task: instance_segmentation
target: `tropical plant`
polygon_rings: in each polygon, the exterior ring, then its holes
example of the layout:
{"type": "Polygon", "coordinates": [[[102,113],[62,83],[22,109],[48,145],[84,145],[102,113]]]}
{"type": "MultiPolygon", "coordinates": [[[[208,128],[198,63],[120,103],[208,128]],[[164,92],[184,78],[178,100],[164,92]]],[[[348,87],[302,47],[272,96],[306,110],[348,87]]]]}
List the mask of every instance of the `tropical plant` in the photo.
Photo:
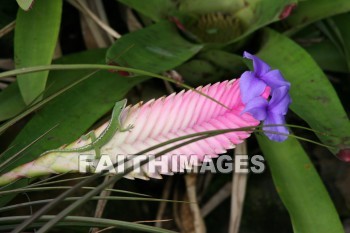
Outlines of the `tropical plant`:
{"type": "MultiPolygon", "coordinates": [[[[350,19],[350,2],[346,0],[303,0],[219,0],[158,0],[138,1],[134,0],[106,1],[82,0],[4,0],[0,7],[0,70],[0,153],[0,213],[0,231],[22,232],[26,229],[42,232],[67,230],[71,232],[101,231],[188,232],[277,232],[344,232],[349,220],[349,198],[347,181],[350,170],[346,163],[350,160],[350,141],[349,102],[350,36],[347,26],[350,19]],[[146,170],[146,166],[173,153],[187,155],[194,154],[200,163],[219,160],[222,153],[251,156],[263,154],[269,168],[260,174],[235,173],[231,174],[185,174],[165,176],[186,169],[182,167],[165,172],[146,170]],[[79,171],[79,154],[98,151],[104,154],[114,153],[141,155],[152,153],[153,157],[140,162],[142,173],[127,165],[132,159],[127,158],[123,172],[109,176],[106,171],[94,173],[96,166],[87,174],[71,174],[79,171]],[[115,103],[126,97],[131,104],[111,118],[110,112],[115,103]],[[95,144],[95,137],[104,139],[103,145],[95,144]],[[135,126],[127,131],[120,130],[129,124],[135,126]],[[144,179],[148,181],[123,179],[123,177],[144,179]],[[109,130],[113,120],[116,124],[114,130],[109,130]],[[73,151],[83,146],[89,149],[73,151]],[[226,211],[231,211],[229,220],[226,211]],[[227,199],[231,194],[231,204],[227,199]]],[[[107,167],[116,166],[112,161],[107,167]]]]}

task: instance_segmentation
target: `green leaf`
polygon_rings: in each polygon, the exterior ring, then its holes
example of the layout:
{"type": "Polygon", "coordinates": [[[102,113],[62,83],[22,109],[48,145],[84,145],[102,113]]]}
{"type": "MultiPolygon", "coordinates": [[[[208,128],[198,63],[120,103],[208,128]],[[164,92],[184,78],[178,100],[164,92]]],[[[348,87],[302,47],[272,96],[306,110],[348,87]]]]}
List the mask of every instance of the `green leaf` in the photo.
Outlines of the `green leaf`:
{"type": "MultiPolygon", "coordinates": [[[[25,12],[21,9],[18,10],[15,32],[15,40],[14,44],[15,48],[15,60],[16,68],[21,68],[30,66],[51,64],[58,36],[61,18],[62,4],[62,0],[51,1],[41,0],[37,0],[33,9],[29,12],[25,12]]],[[[25,103],[28,104],[41,94],[45,88],[48,75],[47,71],[44,72],[21,75],[18,76],[18,84],[25,103]]]]}
{"type": "Polygon", "coordinates": [[[325,18],[338,14],[350,11],[350,1],[346,0],[331,0],[333,1],[325,0],[309,0],[305,1],[300,1],[297,8],[294,11],[291,16],[287,18],[284,22],[289,29],[288,34],[293,33],[298,30],[312,23],[325,18]]]}
{"type": "Polygon", "coordinates": [[[119,0],[119,2],[121,2],[126,5],[132,8],[146,16],[157,22],[158,21],[167,17],[169,13],[170,12],[174,10],[175,6],[174,2],[170,0],[147,0],[147,4],[143,1],[135,0],[119,0]]]}
{"type": "Polygon", "coordinates": [[[198,52],[202,47],[202,45],[193,44],[184,39],[177,31],[175,26],[171,22],[162,21],[145,28],[128,34],[117,40],[107,52],[107,62],[114,61],[112,62],[122,66],[144,70],[151,72],[158,73],[163,72],[178,66],[198,52]]]}
{"type": "Polygon", "coordinates": [[[277,191],[281,198],[289,213],[293,227],[295,233],[307,232],[308,233],[343,233],[344,231],[337,212],[317,172],[312,163],[298,141],[291,137],[283,143],[274,142],[269,140],[263,136],[258,136],[258,141],[261,148],[270,168],[277,191]]]}
{"type": "Polygon", "coordinates": [[[32,6],[34,2],[34,0],[16,0],[18,4],[24,11],[28,11],[32,6]]]}
{"type": "Polygon", "coordinates": [[[267,30],[265,40],[266,41],[258,55],[274,68],[280,69],[285,78],[292,84],[290,92],[293,102],[290,108],[310,125],[315,130],[326,133],[318,136],[323,143],[336,148],[330,150],[335,154],[341,148],[350,146],[350,140],[349,136],[350,128],[350,122],[344,109],[333,87],[323,72],[307,52],[287,37],[271,30],[267,30]]]}

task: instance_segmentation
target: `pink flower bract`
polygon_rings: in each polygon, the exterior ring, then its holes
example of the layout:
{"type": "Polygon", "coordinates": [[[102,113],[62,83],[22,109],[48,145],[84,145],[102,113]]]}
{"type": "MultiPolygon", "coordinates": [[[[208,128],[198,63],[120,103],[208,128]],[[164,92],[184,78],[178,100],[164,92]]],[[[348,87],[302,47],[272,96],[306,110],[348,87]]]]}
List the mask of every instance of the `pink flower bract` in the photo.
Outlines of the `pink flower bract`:
{"type": "MultiPolygon", "coordinates": [[[[233,129],[244,127],[257,126],[260,122],[256,119],[252,117],[250,113],[242,113],[245,106],[241,100],[239,84],[238,80],[231,80],[202,87],[198,87],[197,90],[215,99],[229,108],[227,108],[200,94],[191,90],[185,91],[162,98],[156,100],[152,100],[142,105],[137,105],[126,108],[123,114],[123,125],[133,124],[134,128],[130,132],[118,134],[118,137],[111,141],[112,145],[106,147],[113,148],[113,152],[120,154],[134,154],[150,147],[174,138],[198,132],[225,129],[233,129]]],[[[224,134],[201,140],[182,147],[171,152],[172,155],[196,155],[200,160],[206,155],[214,157],[234,147],[245,139],[250,136],[250,132],[244,131],[237,131],[224,134]]],[[[163,148],[156,151],[165,150],[163,148]]]]}

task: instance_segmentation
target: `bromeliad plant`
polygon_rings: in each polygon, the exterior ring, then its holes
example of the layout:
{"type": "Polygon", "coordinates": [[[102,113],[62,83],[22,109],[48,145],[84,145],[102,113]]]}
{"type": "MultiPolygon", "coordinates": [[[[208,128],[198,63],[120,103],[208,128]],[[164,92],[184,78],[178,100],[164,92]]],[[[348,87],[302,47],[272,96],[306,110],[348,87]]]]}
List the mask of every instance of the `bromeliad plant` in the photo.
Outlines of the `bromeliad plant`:
{"type": "MultiPolygon", "coordinates": [[[[350,52],[348,27],[350,6],[349,0],[318,1],[278,0],[223,0],[219,1],[201,0],[150,0],[146,1],[120,0],[118,4],[112,1],[88,1],[68,0],[64,8],[62,0],[7,0],[0,7],[0,23],[1,69],[10,70],[0,74],[0,122],[1,143],[3,153],[0,157],[0,182],[3,186],[0,191],[0,212],[16,207],[7,204],[17,193],[37,190],[64,189],[60,186],[50,187],[43,186],[50,178],[29,184],[43,175],[59,174],[51,184],[58,185],[60,174],[77,172],[78,154],[87,153],[94,155],[116,153],[134,154],[144,151],[166,157],[176,153],[193,154],[201,161],[206,154],[213,158],[242,142],[254,132],[259,146],[252,140],[248,149],[248,154],[261,150],[268,163],[276,189],[291,219],[277,214],[283,228],[289,223],[290,231],[314,233],[344,232],[333,202],[319,176],[325,177],[326,163],[321,159],[331,154],[349,162],[350,122],[346,112],[350,52]],[[126,98],[134,102],[169,94],[181,86],[192,90],[114,110],[112,119],[85,136],[81,137],[108,112],[117,101],[126,98]],[[122,28],[128,28],[127,33],[121,35],[101,19],[106,18],[102,8],[107,5],[112,12],[122,10],[125,16],[122,21],[115,14],[109,15],[122,28]],[[75,25],[66,9],[73,6],[81,12],[85,22],[82,27],[75,25]],[[312,129],[306,133],[299,128],[287,128],[285,122],[288,106],[294,114],[288,114],[288,122],[305,124],[312,129]],[[299,139],[327,146],[329,150],[320,152],[318,146],[302,147],[299,139]],[[83,38],[75,46],[69,28],[81,30],[83,38]],[[3,56],[14,60],[14,70],[3,61],[3,56]],[[149,78],[161,78],[166,81],[166,93],[161,83],[149,78]],[[60,56],[58,47],[62,47],[63,57],[53,61],[54,54],[60,56]],[[253,71],[246,71],[245,61],[253,64],[253,71]],[[317,153],[318,171],[314,168],[312,160],[317,153]],[[160,75],[166,73],[184,79],[166,78],[160,75]],[[245,60],[239,55],[245,51],[253,51],[256,56],[244,52],[245,60]],[[135,128],[121,133],[131,123],[135,128]],[[87,50],[81,53],[73,53],[83,49],[84,40],[87,50]],[[23,118],[25,127],[18,123],[23,118]],[[14,35],[7,34],[14,28],[14,35]],[[167,140],[180,137],[179,141],[167,140]],[[91,50],[97,47],[108,49],[91,50]],[[8,85],[14,77],[16,81],[8,85]],[[241,77],[235,81],[231,77],[241,77]],[[188,85],[200,87],[192,89],[188,85]]],[[[74,192],[102,175],[93,174],[77,184],[52,200],[28,201],[20,206],[42,203],[49,203],[30,216],[0,217],[0,231],[6,231],[21,232],[33,223],[40,228],[37,232],[45,232],[58,223],[62,226],[87,226],[116,226],[151,232],[165,232],[169,231],[134,223],[113,220],[68,216],[70,212],[91,199],[97,200],[100,192],[126,174],[118,174],[92,189],[83,196],[66,199],[74,192]],[[55,206],[61,205],[64,199],[74,201],[56,216],[42,216],[55,206]]],[[[264,216],[252,216],[248,206],[242,219],[242,231],[254,231],[252,222],[264,216]]],[[[152,173],[143,166],[141,174],[130,171],[129,178],[160,178],[161,172],[152,173]]],[[[210,191],[221,178],[216,175],[204,195],[209,195],[210,191]]],[[[332,174],[339,188],[341,182],[339,174],[332,174]]],[[[215,226],[228,224],[221,218],[215,221],[215,226]]],[[[249,194],[254,193],[249,186],[245,202],[250,203],[249,194]]],[[[333,183],[328,181],[326,186],[332,188],[331,194],[340,192],[333,189],[333,183]]],[[[279,199],[269,195],[268,203],[272,200],[277,205],[279,199]]],[[[264,176],[251,176],[253,183],[264,176]]],[[[268,190],[267,194],[274,195],[276,190],[268,190]]],[[[270,216],[266,221],[268,226],[272,225],[270,216]]],[[[349,216],[345,214],[341,217],[346,221],[349,216]]],[[[335,161],[336,166],[340,167],[341,161],[335,161]]],[[[117,106],[123,106],[123,102],[118,102],[117,106]]],[[[132,186],[138,182],[127,182],[132,186]]],[[[265,192],[266,186],[258,192],[265,192]]],[[[270,182],[270,178],[262,178],[270,182]]]]}
{"type": "MultiPolygon", "coordinates": [[[[263,129],[270,139],[281,142],[285,140],[289,134],[288,129],[284,126],[285,122],[284,117],[290,104],[289,89],[290,85],[282,76],[278,70],[271,70],[268,65],[255,56],[245,53],[246,57],[253,59],[255,72],[246,71],[241,78],[217,83],[185,92],[178,93],[142,104],[125,107],[125,101],[116,104],[110,121],[76,141],[66,146],[45,152],[36,160],[20,166],[9,172],[0,176],[0,185],[6,185],[20,178],[33,178],[41,175],[56,174],[72,172],[79,172],[79,154],[94,154],[97,161],[101,154],[110,155],[133,155],[148,148],[175,138],[191,134],[214,130],[225,130],[232,129],[233,132],[222,134],[198,141],[169,152],[163,156],[181,155],[194,156],[201,162],[205,156],[214,158],[239,144],[243,142],[259,124],[260,120],[265,120],[263,129]],[[272,92],[271,100],[267,99],[272,92]]],[[[141,174],[136,173],[126,174],[131,178],[135,177],[146,179],[159,177],[161,172],[150,173],[144,168],[141,174]]],[[[156,154],[164,148],[160,148],[156,150],[151,150],[149,154],[156,154]]],[[[177,143],[170,143],[167,147],[175,146],[177,143]]],[[[172,170],[166,173],[179,172],[172,170]]],[[[170,161],[165,159],[161,161],[170,161]]]]}

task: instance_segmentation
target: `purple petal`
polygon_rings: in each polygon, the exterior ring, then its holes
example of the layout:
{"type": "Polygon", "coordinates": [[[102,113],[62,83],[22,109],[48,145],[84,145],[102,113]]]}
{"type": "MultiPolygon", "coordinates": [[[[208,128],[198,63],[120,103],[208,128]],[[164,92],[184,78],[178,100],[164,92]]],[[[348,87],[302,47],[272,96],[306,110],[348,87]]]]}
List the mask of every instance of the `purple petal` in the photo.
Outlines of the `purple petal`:
{"type": "Polygon", "coordinates": [[[269,132],[264,132],[267,137],[271,140],[279,142],[285,141],[288,137],[289,133],[288,128],[284,126],[268,126],[270,125],[281,124],[285,124],[285,117],[282,115],[277,114],[273,114],[269,113],[266,118],[263,125],[264,125],[263,130],[269,132]]]}
{"type": "Polygon", "coordinates": [[[261,76],[261,78],[264,82],[273,89],[283,86],[287,86],[290,87],[290,83],[286,81],[283,77],[283,76],[279,70],[272,70],[261,76]]]}
{"type": "Polygon", "coordinates": [[[291,99],[288,92],[289,92],[289,87],[287,86],[283,86],[278,88],[277,88],[272,92],[272,96],[270,101],[269,104],[269,112],[276,114],[286,115],[287,114],[288,108],[291,102],[291,99]]]}
{"type": "Polygon", "coordinates": [[[267,100],[261,97],[256,97],[248,102],[245,107],[245,108],[242,113],[248,112],[249,113],[256,119],[259,120],[265,120],[265,119],[267,115],[267,108],[268,104],[267,100]]]}
{"type": "Polygon", "coordinates": [[[254,71],[259,77],[261,77],[265,74],[271,70],[269,69],[271,69],[269,65],[256,56],[253,55],[247,52],[244,52],[243,57],[250,59],[253,61],[254,71]]]}
{"type": "Polygon", "coordinates": [[[250,71],[245,71],[242,75],[239,82],[240,86],[240,90],[242,99],[242,102],[245,104],[252,99],[261,95],[264,91],[267,85],[261,80],[255,77],[254,73],[250,71]]]}

